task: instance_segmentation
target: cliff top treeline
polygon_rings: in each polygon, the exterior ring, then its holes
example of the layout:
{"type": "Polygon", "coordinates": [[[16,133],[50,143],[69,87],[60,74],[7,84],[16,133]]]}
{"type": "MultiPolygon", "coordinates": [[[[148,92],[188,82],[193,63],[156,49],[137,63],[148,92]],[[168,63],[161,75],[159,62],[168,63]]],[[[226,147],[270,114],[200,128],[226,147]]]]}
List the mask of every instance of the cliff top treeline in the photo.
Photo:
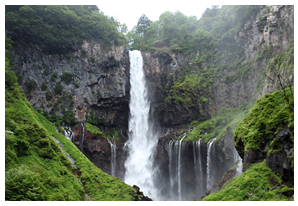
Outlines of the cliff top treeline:
{"type": "Polygon", "coordinates": [[[14,42],[18,42],[37,45],[44,52],[50,54],[64,54],[75,49],[76,46],[81,46],[82,41],[88,39],[100,43],[107,47],[113,44],[118,45],[122,45],[126,41],[125,36],[117,30],[123,26],[113,18],[105,15],[95,6],[88,6],[72,5],[66,6],[52,5],[48,6],[40,5],[31,5],[19,6],[15,5],[11,6],[7,5],[5,8],[5,25],[6,33],[11,37],[14,42]]]}
{"type": "Polygon", "coordinates": [[[159,41],[167,41],[171,51],[179,51],[187,54],[191,52],[200,51],[211,48],[211,46],[217,45],[219,40],[228,40],[241,29],[244,23],[258,12],[258,6],[251,6],[247,5],[243,6],[236,5],[238,6],[222,6],[220,9],[219,6],[212,6],[212,9],[207,8],[200,19],[195,16],[188,17],[179,11],[174,13],[167,11],[161,14],[158,21],[152,22],[144,15],[141,16],[137,24],[127,35],[131,49],[144,50],[154,50],[159,41]]]}

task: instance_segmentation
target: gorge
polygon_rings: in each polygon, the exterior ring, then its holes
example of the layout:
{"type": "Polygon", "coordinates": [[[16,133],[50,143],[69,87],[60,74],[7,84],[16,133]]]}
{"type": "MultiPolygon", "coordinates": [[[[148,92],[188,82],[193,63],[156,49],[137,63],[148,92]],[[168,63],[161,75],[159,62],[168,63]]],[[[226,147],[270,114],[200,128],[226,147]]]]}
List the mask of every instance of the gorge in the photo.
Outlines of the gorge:
{"type": "Polygon", "coordinates": [[[133,29],[125,35],[117,31],[116,23],[91,7],[77,6],[10,6],[6,12],[6,34],[13,42],[11,47],[5,49],[13,55],[6,54],[11,60],[5,74],[5,107],[6,175],[8,179],[7,188],[14,184],[13,174],[23,170],[36,179],[33,185],[38,185],[37,196],[14,197],[16,189],[7,190],[7,200],[76,200],[168,200],[172,201],[213,200],[293,200],[294,186],[294,93],[294,6],[287,5],[214,7],[206,12],[200,20],[179,13],[164,12],[156,22],[149,22],[147,30],[133,29]],[[97,18],[102,18],[100,28],[113,28],[112,31],[93,29],[97,18]],[[63,28],[56,25],[66,25],[71,22],[81,29],[63,28]],[[60,14],[59,8],[67,18],[55,18],[51,11],[60,14]],[[27,28],[26,24],[39,25],[39,29],[27,28]],[[70,156],[76,165],[66,162],[70,156]],[[43,18],[33,17],[44,14],[43,18]],[[57,34],[65,39],[60,41],[57,34]],[[72,32],[78,35],[72,38],[72,32]]]}

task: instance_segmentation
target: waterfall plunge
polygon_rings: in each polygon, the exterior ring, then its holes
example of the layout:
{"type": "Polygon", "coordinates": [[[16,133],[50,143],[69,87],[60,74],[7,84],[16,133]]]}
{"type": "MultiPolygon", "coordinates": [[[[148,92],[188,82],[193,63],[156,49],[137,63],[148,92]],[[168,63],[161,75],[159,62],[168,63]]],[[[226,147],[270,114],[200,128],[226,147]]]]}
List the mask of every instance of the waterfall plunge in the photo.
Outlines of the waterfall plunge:
{"type": "Polygon", "coordinates": [[[149,116],[150,104],[147,95],[147,89],[145,85],[146,82],[143,70],[143,60],[140,51],[130,51],[129,53],[131,66],[130,71],[130,82],[131,86],[130,93],[130,101],[129,105],[130,109],[129,126],[129,142],[127,145],[129,153],[125,165],[126,170],[125,181],[127,184],[139,186],[143,193],[153,199],[156,199],[156,191],[153,184],[153,179],[152,162],[150,158],[157,140],[157,136],[153,134],[149,120],[149,116]]]}

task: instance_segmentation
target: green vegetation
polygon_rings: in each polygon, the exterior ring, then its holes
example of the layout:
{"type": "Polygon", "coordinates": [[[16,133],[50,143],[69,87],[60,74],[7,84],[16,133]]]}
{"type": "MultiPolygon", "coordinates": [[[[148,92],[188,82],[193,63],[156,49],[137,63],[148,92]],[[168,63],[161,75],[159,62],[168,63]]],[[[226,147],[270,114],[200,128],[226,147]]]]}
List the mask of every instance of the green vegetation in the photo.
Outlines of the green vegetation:
{"type": "Polygon", "coordinates": [[[61,96],[63,89],[63,85],[62,87],[61,82],[57,82],[55,85],[55,86],[54,90],[56,94],[60,94],[61,96]]]}
{"type": "Polygon", "coordinates": [[[290,88],[286,88],[286,95],[290,101],[288,104],[281,91],[277,91],[271,94],[267,94],[263,97],[258,100],[251,110],[243,119],[236,128],[234,136],[235,141],[237,146],[239,144],[244,144],[245,149],[250,148],[255,150],[259,149],[264,139],[268,142],[272,142],[271,147],[275,146],[272,145],[275,138],[275,135],[287,126],[290,128],[291,136],[293,143],[294,141],[294,95],[290,92],[290,88]]]}
{"type": "Polygon", "coordinates": [[[59,73],[55,72],[51,75],[51,81],[55,81],[58,76],[58,74],[59,73]]]}
{"type": "MultiPolygon", "coordinates": [[[[248,113],[250,109],[252,106],[245,102],[238,108],[232,109],[225,108],[221,108],[217,115],[210,119],[198,124],[195,129],[188,133],[184,140],[185,141],[196,141],[200,139],[201,138],[206,142],[213,138],[219,139],[221,136],[225,135],[225,132],[229,126],[232,130],[233,133],[238,123],[243,119],[244,115],[244,114],[248,113]]],[[[190,125],[194,126],[194,122],[190,125]]]]}
{"type": "Polygon", "coordinates": [[[25,84],[25,85],[27,89],[29,95],[33,89],[34,90],[35,89],[37,85],[36,81],[31,79],[27,78],[24,84],[25,84]]]}
{"type": "Polygon", "coordinates": [[[118,138],[119,134],[118,131],[113,128],[113,134],[110,133],[112,132],[106,131],[108,132],[103,132],[99,130],[99,128],[87,122],[88,123],[85,123],[88,133],[89,132],[96,135],[97,134],[101,135],[105,138],[109,138],[110,139],[112,138],[111,135],[114,136],[114,140],[117,141],[119,141],[119,136],[118,138]]]}
{"type": "Polygon", "coordinates": [[[47,89],[47,86],[44,82],[41,86],[41,90],[44,91],[47,89]]]}
{"type": "Polygon", "coordinates": [[[46,93],[45,94],[47,102],[48,101],[50,101],[53,95],[52,94],[48,89],[46,93]]]}
{"type": "MultiPolygon", "coordinates": [[[[199,97],[199,95],[203,93],[206,95],[210,92],[209,90],[209,86],[211,86],[213,82],[211,78],[209,77],[208,76],[209,72],[204,70],[199,74],[192,74],[180,80],[175,81],[173,85],[168,91],[168,96],[166,99],[167,102],[171,102],[170,101],[173,96],[176,103],[180,102],[184,104],[186,104],[193,105],[195,100],[196,101],[199,97]]],[[[201,97],[200,101],[205,102],[209,100],[207,99],[202,96],[201,97]]]]}
{"type": "Polygon", "coordinates": [[[290,42],[289,46],[286,52],[280,52],[268,61],[266,67],[262,68],[262,69],[259,74],[257,83],[257,87],[259,90],[264,87],[265,79],[266,79],[272,83],[277,83],[278,87],[279,90],[283,90],[287,87],[291,87],[293,86],[294,66],[294,41],[290,42]]]}
{"type": "Polygon", "coordinates": [[[89,132],[96,135],[97,134],[101,135],[106,138],[106,135],[95,126],[87,122],[88,123],[85,123],[88,133],[89,132]]]}
{"type": "Polygon", "coordinates": [[[73,74],[68,72],[64,72],[60,77],[62,81],[63,80],[68,86],[73,78],[73,74]]]}
{"type": "Polygon", "coordinates": [[[92,39],[108,48],[114,43],[116,45],[123,45],[125,42],[125,36],[121,33],[117,31],[125,25],[122,25],[113,18],[105,15],[95,6],[70,5],[66,6],[54,5],[27,5],[23,6],[17,5],[5,5],[5,28],[10,31],[10,34],[13,41],[28,44],[30,43],[38,45],[44,52],[51,54],[65,54],[74,50],[74,45],[82,44],[83,40],[92,39]],[[20,40],[19,36],[23,36],[20,40]]]}
{"type": "Polygon", "coordinates": [[[14,200],[41,200],[62,201],[66,200],[70,201],[81,200],[85,200],[85,193],[93,200],[130,200],[138,198],[135,190],[118,179],[103,172],[92,163],[79,151],[77,147],[62,135],[56,132],[54,124],[50,122],[41,114],[34,110],[21,92],[17,82],[17,76],[7,67],[11,64],[9,56],[6,56],[5,69],[5,200],[9,201],[14,200]],[[61,150],[51,136],[59,140],[63,146],[63,150],[69,154],[75,161],[75,167],[72,166],[65,155],[61,150]]]}
{"type": "Polygon", "coordinates": [[[203,201],[245,201],[249,200],[254,201],[263,201],[294,200],[294,195],[289,198],[283,194],[287,192],[295,190],[294,188],[290,188],[284,185],[277,185],[282,182],[281,178],[274,174],[270,168],[266,166],[266,160],[262,161],[264,162],[252,164],[245,172],[238,177],[233,179],[233,181],[224,188],[216,193],[211,194],[204,198],[203,201]]]}
{"type": "Polygon", "coordinates": [[[219,6],[212,6],[212,9],[207,8],[202,16],[202,18],[198,20],[195,16],[188,17],[179,11],[174,13],[167,11],[161,14],[158,21],[153,22],[143,14],[138,21],[137,25],[130,31],[126,34],[131,49],[146,50],[157,50],[154,46],[155,43],[166,40],[170,42],[170,49],[173,51],[179,51],[187,54],[202,50],[204,47],[210,51],[210,42],[214,41],[214,44],[217,44],[215,39],[222,40],[226,42],[230,42],[234,35],[238,33],[245,22],[258,12],[258,7],[254,6],[222,6],[220,9],[219,6]]]}

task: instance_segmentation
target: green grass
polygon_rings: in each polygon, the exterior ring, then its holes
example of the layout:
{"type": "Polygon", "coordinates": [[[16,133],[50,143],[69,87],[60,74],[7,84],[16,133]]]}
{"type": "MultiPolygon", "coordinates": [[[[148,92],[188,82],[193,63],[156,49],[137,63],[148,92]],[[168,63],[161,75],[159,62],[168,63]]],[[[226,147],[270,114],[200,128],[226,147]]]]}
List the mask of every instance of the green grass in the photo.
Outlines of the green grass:
{"type": "Polygon", "coordinates": [[[16,76],[8,67],[10,59],[6,59],[5,78],[5,178],[5,200],[37,200],[66,201],[85,200],[85,192],[94,200],[131,200],[137,198],[136,191],[130,186],[121,181],[119,178],[113,177],[105,173],[86,158],[75,145],[61,134],[56,132],[55,126],[41,114],[36,111],[25,98],[24,94],[22,94],[18,85],[16,76]],[[69,161],[51,136],[55,137],[63,146],[63,150],[69,154],[75,161],[75,168],[72,167],[69,161]]]}
{"type": "Polygon", "coordinates": [[[281,185],[282,181],[281,178],[274,174],[270,168],[266,166],[266,160],[262,161],[264,162],[252,164],[245,172],[238,177],[233,179],[233,181],[224,188],[216,193],[211,194],[204,198],[203,201],[244,201],[248,200],[257,201],[263,201],[294,200],[294,194],[292,197],[288,197],[282,194],[285,192],[294,190],[294,188],[290,188],[284,185],[281,185]]]}
{"type": "Polygon", "coordinates": [[[106,135],[95,126],[87,122],[88,123],[85,123],[88,133],[89,132],[96,135],[97,134],[104,135],[102,136],[106,138],[106,135]]]}
{"type": "MultiPolygon", "coordinates": [[[[271,94],[267,94],[256,102],[256,103],[248,114],[242,120],[237,127],[235,131],[234,138],[236,142],[236,146],[241,142],[245,145],[245,150],[249,148],[254,149],[254,150],[259,149],[264,139],[268,142],[273,143],[275,135],[287,126],[289,126],[291,134],[293,143],[294,141],[293,133],[294,131],[294,96],[290,92],[289,88],[285,91],[290,101],[287,103],[281,91],[277,91],[271,94]]],[[[271,144],[271,149],[275,145],[271,144]]]]}
{"type": "Polygon", "coordinates": [[[252,106],[245,102],[238,108],[233,109],[223,108],[217,113],[217,115],[210,119],[205,121],[198,124],[196,128],[187,134],[187,137],[183,140],[186,141],[196,141],[202,138],[204,142],[208,142],[209,140],[213,138],[217,138],[218,139],[224,135],[228,127],[230,127],[234,133],[234,131],[238,123],[243,119],[244,115],[245,114],[249,111],[252,106]],[[207,133],[205,136],[205,132],[207,133]]]}

